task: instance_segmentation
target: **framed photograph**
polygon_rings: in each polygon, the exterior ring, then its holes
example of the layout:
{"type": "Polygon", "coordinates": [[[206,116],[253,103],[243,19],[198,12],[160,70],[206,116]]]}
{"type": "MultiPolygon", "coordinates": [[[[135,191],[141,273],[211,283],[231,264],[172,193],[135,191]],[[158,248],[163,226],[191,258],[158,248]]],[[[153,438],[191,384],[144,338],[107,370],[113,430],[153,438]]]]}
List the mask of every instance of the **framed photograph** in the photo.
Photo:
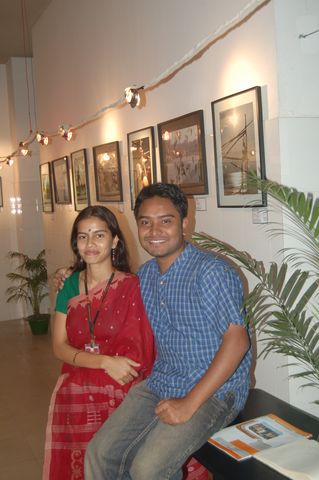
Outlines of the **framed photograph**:
{"type": "Polygon", "coordinates": [[[215,162],[218,207],[258,207],[266,205],[266,195],[258,190],[255,186],[247,181],[247,171],[254,171],[261,178],[265,178],[265,168],[262,113],[261,94],[261,89],[257,86],[220,99],[211,103],[213,122],[215,162]]]}
{"type": "Polygon", "coordinates": [[[186,195],[200,195],[208,193],[206,158],[204,128],[203,111],[199,110],[177,118],[158,124],[158,132],[161,170],[161,178],[164,183],[172,183],[177,185],[183,190],[186,195]]]}
{"type": "Polygon", "coordinates": [[[87,163],[86,152],[84,148],[75,152],[71,153],[72,175],[73,182],[74,204],[75,211],[79,211],[87,207],[90,203],[89,186],[88,167],[87,163]]]}
{"type": "Polygon", "coordinates": [[[133,210],[137,195],[144,186],[148,186],[156,181],[156,163],[155,154],[154,133],[154,129],[152,126],[132,132],[128,133],[127,138],[129,170],[130,182],[131,204],[133,210]]]}
{"type": "Polygon", "coordinates": [[[44,163],[39,166],[40,172],[41,193],[42,201],[43,212],[50,213],[54,211],[53,202],[52,184],[51,169],[51,163],[44,163]]]}
{"type": "Polygon", "coordinates": [[[3,198],[2,183],[2,177],[0,177],[0,207],[3,207],[3,198]]]}
{"type": "Polygon", "coordinates": [[[113,142],[93,147],[94,170],[95,174],[96,194],[97,201],[104,202],[121,202],[123,199],[121,171],[119,149],[119,141],[113,142]]]}
{"type": "Polygon", "coordinates": [[[67,156],[65,156],[52,162],[53,168],[54,187],[55,199],[56,204],[68,204],[72,203],[71,196],[70,184],[70,180],[69,161],[67,156]]]}

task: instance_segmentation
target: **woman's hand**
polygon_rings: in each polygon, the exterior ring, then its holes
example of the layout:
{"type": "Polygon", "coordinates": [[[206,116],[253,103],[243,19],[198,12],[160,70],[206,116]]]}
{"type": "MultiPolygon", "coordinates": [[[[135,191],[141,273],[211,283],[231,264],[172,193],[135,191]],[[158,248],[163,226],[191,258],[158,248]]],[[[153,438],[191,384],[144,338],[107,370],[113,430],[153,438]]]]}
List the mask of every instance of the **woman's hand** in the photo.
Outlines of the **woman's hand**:
{"type": "Polygon", "coordinates": [[[134,380],[138,376],[138,372],[132,367],[139,367],[140,364],[127,357],[122,356],[106,357],[105,355],[105,361],[103,361],[102,367],[108,375],[109,375],[121,385],[127,384],[134,380]]]}

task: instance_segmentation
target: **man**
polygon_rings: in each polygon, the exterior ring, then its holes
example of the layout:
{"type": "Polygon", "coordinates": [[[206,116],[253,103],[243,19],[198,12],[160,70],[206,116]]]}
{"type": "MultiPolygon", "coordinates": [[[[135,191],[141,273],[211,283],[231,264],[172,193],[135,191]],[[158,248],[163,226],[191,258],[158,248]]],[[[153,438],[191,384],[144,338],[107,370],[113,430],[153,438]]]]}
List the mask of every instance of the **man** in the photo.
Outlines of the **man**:
{"type": "Polygon", "coordinates": [[[234,419],[246,401],[249,385],[249,371],[251,360],[250,342],[241,312],[243,296],[241,282],[236,272],[224,261],[208,252],[204,252],[184,241],[184,233],[187,223],[187,199],[177,186],[159,183],[143,188],[137,199],[134,210],[141,245],[153,258],[141,267],[139,274],[144,304],[154,332],[157,350],[157,357],[151,374],[147,380],[132,388],[123,402],[96,434],[88,446],[85,462],[85,480],[111,480],[124,479],[139,480],[182,479],[181,467],[189,456],[201,446],[214,433],[234,419]]]}

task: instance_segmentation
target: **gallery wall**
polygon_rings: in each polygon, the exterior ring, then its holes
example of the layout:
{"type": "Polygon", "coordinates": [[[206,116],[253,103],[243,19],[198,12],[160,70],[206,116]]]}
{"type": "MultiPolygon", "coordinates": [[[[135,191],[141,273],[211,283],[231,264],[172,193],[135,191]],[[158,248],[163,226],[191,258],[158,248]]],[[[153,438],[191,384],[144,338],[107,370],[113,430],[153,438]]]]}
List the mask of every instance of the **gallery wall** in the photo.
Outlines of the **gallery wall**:
{"type": "MultiPolygon", "coordinates": [[[[309,73],[305,78],[294,76],[296,92],[287,87],[296,56],[296,26],[300,17],[313,17],[316,7],[312,0],[278,0],[259,2],[259,7],[249,17],[215,40],[202,54],[195,57],[172,75],[147,91],[141,106],[134,109],[124,104],[90,120],[91,115],[120,98],[127,86],[149,84],[185,55],[193,51],[198,42],[217,31],[225,31],[225,27],[248,2],[244,0],[197,0],[164,0],[160,2],[153,0],[96,0],[89,2],[82,0],[53,0],[33,30],[34,68],[38,128],[55,134],[60,124],[80,125],[70,143],[55,135],[49,145],[40,147],[40,164],[53,161],[81,149],[86,149],[89,171],[89,184],[92,204],[96,202],[92,147],[118,140],[122,173],[123,201],[105,204],[114,211],[128,240],[134,270],[148,258],[138,244],[136,227],[131,207],[127,144],[127,133],[153,125],[155,133],[155,153],[158,173],[160,169],[157,124],[199,110],[203,110],[208,182],[208,194],[190,199],[190,231],[204,231],[230,243],[267,262],[271,262],[283,245],[282,240],[267,237],[267,225],[255,223],[252,208],[218,208],[217,203],[211,102],[255,86],[261,86],[266,172],[269,178],[299,186],[310,190],[314,185],[307,175],[298,176],[299,165],[295,154],[302,145],[308,159],[313,152],[313,141],[298,143],[298,134],[293,137],[293,150],[288,142],[296,131],[296,121],[310,133],[307,137],[314,139],[314,118],[319,111],[315,106],[310,119],[306,110],[312,102],[303,105],[302,119],[286,118],[292,94],[301,99],[301,83],[306,80],[309,91],[314,92],[309,73]],[[291,161],[294,166],[293,174],[289,167],[291,161]]],[[[54,204],[54,212],[42,214],[44,240],[50,274],[59,266],[71,263],[72,257],[68,244],[70,229],[77,212],[72,204],[54,204]]],[[[266,360],[258,360],[255,372],[257,386],[299,405],[307,403],[308,396],[298,397],[295,386],[288,382],[287,359],[270,355],[266,360]]],[[[309,71],[313,57],[298,44],[298,66],[309,71]]],[[[269,221],[282,219],[269,208],[267,212],[269,221]]],[[[302,105],[296,101],[294,112],[302,105]]]]}

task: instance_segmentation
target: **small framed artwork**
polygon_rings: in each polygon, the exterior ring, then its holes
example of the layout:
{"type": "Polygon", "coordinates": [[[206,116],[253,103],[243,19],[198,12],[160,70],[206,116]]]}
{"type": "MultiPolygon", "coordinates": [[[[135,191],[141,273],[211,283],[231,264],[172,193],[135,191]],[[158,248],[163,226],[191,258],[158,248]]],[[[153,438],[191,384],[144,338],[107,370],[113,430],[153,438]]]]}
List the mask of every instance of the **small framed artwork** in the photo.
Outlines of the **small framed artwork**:
{"type": "Polygon", "coordinates": [[[73,182],[74,204],[75,211],[79,211],[87,207],[90,203],[89,185],[88,168],[85,148],[72,153],[71,152],[72,175],[73,182]]]}
{"type": "Polygon", "coordinates": [[[0,177],[0,207],[3,207],[3,199],[2,184],[2,177],[0,177]]]}
{"type": "Polygon", "coordinates": [[[51,163],[45,163],[40,165],[39,169],[40,169],[41,194],[42,200],[42,204],[43,212],[49,213],[53,212],[54,207],[53,206],[53,199],[51,173],[51,163]]]}
{"type": "Polygon", "coordinates": [[[55,199],[56,204],[68,204],[72,203],[71,196],[70,182],[69,161],[67,156],[65,156],[52,162],[53,168],[54,187],[55,199]]]}
{"type": "Polygon", "coordinates": [[[121,202],[123,199],[121,171],[119,148],[119,141],[113,142],[93,147],[94,170],[95,174],[96,194],[97,201],[102,202],[121,202]]]}
{"type": "Polygon", "coordinates": [[[205,143],[204,128],[203,111],[199,110],[177,118],[158,124],[159,147],[161,168],[161,178],[164,183],[172,183],[178,185],[183,190],[186,195],[200,195],[208,193],[205,143]]]}
{"type": "Polygon", "coordinates": [[[148,127],[127,134],[128,155],[130,183],[131,205],[133,210],[136,198],[142,188],[156,182],[156,162],[155,155],[154,132],[154,127],[148,127]]]}
{"type": "Polygon", "coordinates": [[[257,86],[220,99],[211,103],[213,122],[216,180],[217,186],[217,199],[218,207],[254,207],[266,205],[266,195],[258,190],[257,186],[248,181],[248,171],[254,172],[261,178],[265,178],[265,169],[261,93],[261,88],[257,86]]]}

